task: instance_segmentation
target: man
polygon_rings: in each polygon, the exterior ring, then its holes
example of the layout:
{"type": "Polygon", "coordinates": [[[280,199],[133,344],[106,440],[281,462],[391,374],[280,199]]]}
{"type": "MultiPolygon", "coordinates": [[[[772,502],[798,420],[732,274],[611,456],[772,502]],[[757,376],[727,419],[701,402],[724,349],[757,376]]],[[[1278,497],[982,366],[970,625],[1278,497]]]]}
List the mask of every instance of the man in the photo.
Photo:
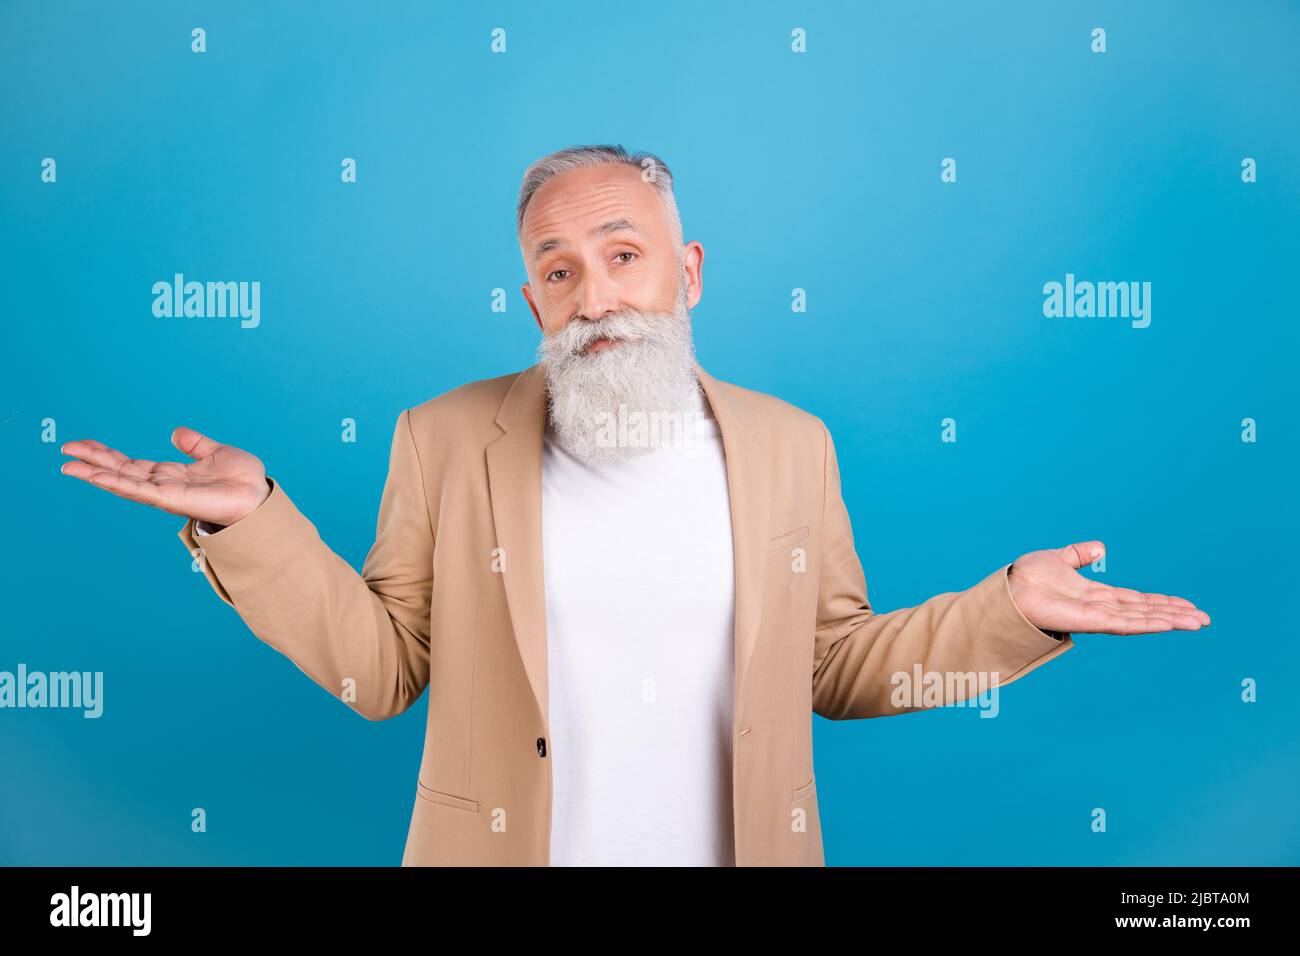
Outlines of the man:
{"type": "Polygon", "coordinates": [[[937,699],[894,698],[899,674],[980,675],[980,691],[1005,685],[1073,647],[1072,632],[1140,633],[1201,628],[1210,618],[1184,599],[1100,585],[1077,572],[1104,552],[1098,540],[1027,553],[970,588],[885,614],[870,608],[830,435],[821,420],[781,400],[714,379],[694,359],[689,312],[702,296],[703,246],[684,242],[669,170],[657,157],[604,146],[566,149],[536,162],[525,175],[518,207],[518,236],[529,279],[522,290],[543,333],[538,362],[524,371],[465,385],[400,413],[374,541],[359,575],[325,545],[255,456],[182,427],[171,436],[190,464],[131,460],[96,441],[69,442],[64,473],[188,519],[180,533],[219,596],[234,607],[255,634],[368,719],[401,713],[429,687],[427,733],[403,864],[824,864],[812,753],[812,713],[839,719],[883,716],[966,699],[972,688],[945,687],[937,699]]]}

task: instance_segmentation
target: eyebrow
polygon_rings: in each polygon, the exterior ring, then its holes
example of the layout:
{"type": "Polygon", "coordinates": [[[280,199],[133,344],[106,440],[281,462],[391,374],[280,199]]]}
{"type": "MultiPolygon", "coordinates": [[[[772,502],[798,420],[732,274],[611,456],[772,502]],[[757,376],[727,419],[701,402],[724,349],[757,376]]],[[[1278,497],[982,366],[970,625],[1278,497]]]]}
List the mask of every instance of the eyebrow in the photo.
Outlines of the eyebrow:
{"type": "MultiPolygon", "coordinates": [[[[630,231],[640,235],[644,234],[630,218],[619,218],[603,223],[589,231],[589,236],[594,237],[618,231],[630,231]]],[[[568,246],[567,241],[559,238],[551,238],[539,242],[534,249],[533,260],[537,261],[548,252],[558,248],[564,248],[568,246]]]]}

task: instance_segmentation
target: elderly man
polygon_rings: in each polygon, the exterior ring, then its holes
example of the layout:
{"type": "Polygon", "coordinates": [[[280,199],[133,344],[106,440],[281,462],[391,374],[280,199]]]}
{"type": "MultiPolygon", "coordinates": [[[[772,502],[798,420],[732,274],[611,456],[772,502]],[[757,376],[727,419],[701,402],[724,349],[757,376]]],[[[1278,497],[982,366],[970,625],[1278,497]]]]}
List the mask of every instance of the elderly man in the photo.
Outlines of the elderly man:
{"type": "Polygon", "coordinates": [[[394,717],[429,689],[427,730],[403,864],[823,865],[812,749],[812,713],[835,719],[881,716],[965,700],[975,691],[1003,686],[1073,647],[1072,632],[1134,634],[1203,627],[1210,618],[1185,599],[1101,585],[1077,572],[1104,552],[1098,540],[1027,553],[963,590],[884,614],[872,610],[853,538],[831,436],[820,419],[772,396],[714,379],[695,360],[689,315],[703,291],[703,246],[684,242],[669,169],[659,158],[604,145],[560,150],[527,169],[518,205],[518,236],[528,277],[522,291],[543,334],[537,363],[520,372],[470,383],[400,412],[374,540],[360,574],[330,550],[256,456],[182,426],[171,437],[190,463],[135,461],[96,441],[69,442],[63,473],[187,519],[179,533],[215,589],[259,638],[289,657],[312,679],[370,720],[394,717]],[[898,684],[914,675],[939,675],[931,693],[897,696],[898,684]]]}

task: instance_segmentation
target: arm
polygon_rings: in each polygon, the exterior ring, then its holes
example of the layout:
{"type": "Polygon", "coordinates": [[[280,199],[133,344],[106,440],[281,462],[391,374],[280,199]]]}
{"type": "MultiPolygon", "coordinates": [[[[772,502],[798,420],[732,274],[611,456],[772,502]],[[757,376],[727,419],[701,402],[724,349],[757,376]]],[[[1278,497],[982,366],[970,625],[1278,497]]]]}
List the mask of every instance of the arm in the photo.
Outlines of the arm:
{"type": "Polygon", "coordinates": [[[813,711],[832,720],[893,715],[920,708],[896,708],[891,702],[893,674],[912,675],[917,664],[924,673],[937,672],[947,677],[956,673],[988,673],[986,688],[1007,684],[1073,647],[1070,633],[1050,634],[1028,621],[1011,596],[1007,563],[966,591],[942,593],[917,606],[876,614],[869,604],[862,567],[855,549],[848,511],[842,499],[839,470],[833,442],[823,423],[825,448],[822,556],[814,653],[813,711]]]}
{"type": "Polygon", "coordinates": [[[324,544],[312,523],[299,512],[280,485],[272,480],[270,494],[257,508],[232,524],[196,538],[195,519],[190,519],[178,533],[188,550],[201,549],[204,573],[219,597],[234,608],[256,636],[291,659],[309,677],[336,697],[343,695],[346,679],[355,680],[355,711],[374,721],[400,714],[418,698],[429,681],[429,619],[434,544],[420,466],[406,410],[398,417],[392,442],[389,469],[379,509],[376,536],[360,574],[324,544]]]}

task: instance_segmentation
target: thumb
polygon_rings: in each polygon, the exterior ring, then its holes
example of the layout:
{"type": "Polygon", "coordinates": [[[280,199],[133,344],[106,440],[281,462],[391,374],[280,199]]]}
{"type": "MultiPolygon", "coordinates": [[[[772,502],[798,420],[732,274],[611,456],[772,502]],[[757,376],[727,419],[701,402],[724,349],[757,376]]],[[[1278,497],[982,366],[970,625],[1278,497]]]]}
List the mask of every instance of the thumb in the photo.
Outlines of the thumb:
{"type": "Polygon", "coordinates": [[[1073,569],[1079,569],[1103,557],[1105,553],[1105,546],[1103,542],[1096,540],[1091,540],[1070,545],[1060,549],[1058,553],[1073,569]]]}
{"type": "Polygon", "coordinates": [[[171,441],[175,447],[197,461],[207,457],[220,447],[219,443],[190,428],[182,426],[175,429],[171,436],[171,441]]]}

